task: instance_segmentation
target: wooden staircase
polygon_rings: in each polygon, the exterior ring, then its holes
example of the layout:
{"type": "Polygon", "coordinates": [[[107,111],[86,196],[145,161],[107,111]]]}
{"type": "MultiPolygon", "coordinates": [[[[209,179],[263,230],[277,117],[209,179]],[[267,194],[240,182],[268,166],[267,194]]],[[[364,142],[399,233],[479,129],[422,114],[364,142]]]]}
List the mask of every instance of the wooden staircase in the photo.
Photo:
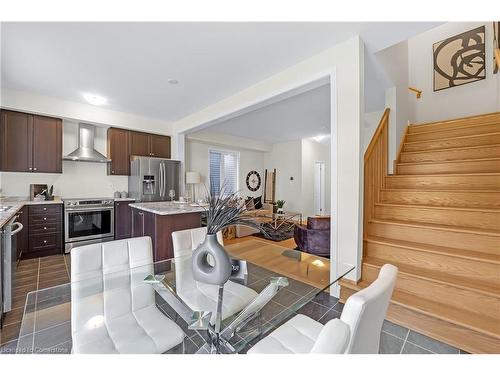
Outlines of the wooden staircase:
{"type": "Polygon", "coordinates": [[[473,353],[500,353],[500,113],[496,113],[428,124],[408,126],[395,163],[394,176],[387,173],[387,151],[388,111],[387,109],[365,155],[364,250],[361,279],[357,284],[341,281],[341,300],[345,301],[353,293],[369,285],[377,276],[381,266],[387,262],[399,267],[399,275],[388,313],[389,320],[473,353]]]}

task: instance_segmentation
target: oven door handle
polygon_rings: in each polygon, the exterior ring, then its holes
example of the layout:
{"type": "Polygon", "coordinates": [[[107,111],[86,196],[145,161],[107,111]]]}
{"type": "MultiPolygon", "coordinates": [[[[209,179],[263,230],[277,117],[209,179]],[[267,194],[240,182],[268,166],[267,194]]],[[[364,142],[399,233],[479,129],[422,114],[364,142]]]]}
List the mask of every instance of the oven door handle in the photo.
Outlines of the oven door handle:
{"type": "Polygon", "coordinates": [[[114,207],[108,207],[98,208],[92,207],[94,208],[65,208],[65,211],[68,212],[74,212],[72,213],[79,212],[89,212],[96,211],[94,212],[109,211],[113,211],[114,209],[114,207]]]}
{"type": "Polygon", "coordinates": [[[11,236],[13,236],[18,233],[24,228],[23,224],[19,222],[15,222],[13,225],[13,226],[17,226],[17,228],[11,232],[11,236]]]}

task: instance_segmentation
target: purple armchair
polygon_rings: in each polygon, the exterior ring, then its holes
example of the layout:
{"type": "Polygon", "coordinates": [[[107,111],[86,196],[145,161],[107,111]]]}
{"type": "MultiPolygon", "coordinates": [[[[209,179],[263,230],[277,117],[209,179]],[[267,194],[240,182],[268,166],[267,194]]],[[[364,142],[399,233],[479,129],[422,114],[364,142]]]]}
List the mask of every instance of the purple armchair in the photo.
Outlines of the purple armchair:
{"type": "Polygon", "coordinates": [[[328,258],[330,257],[330,216],[323,216],[321,217],[308,217],[307,222],[307,226],[305,227],[301,225],[296,225],[294,229],[294,239],[300,251],[306,252],[311,254],[328,258]]]}

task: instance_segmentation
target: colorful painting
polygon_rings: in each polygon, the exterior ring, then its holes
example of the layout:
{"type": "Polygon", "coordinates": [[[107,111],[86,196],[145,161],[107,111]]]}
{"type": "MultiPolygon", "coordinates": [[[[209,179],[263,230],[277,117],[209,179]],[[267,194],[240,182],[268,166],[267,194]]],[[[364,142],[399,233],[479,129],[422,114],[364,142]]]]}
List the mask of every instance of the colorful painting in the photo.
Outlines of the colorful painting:
{"type": "MultiPolygon", "coordinates": [[[[494,49],[500,49],[500,21],[498,21],[493,23],[494,35],[494,49]]],[[[497,57],[494,52],[493,57],[494,61],[493,62],[493,73],[495,74],[499,72],[499,65],[496,60],[497,57]]]]}
{"type": "Polygon", "coordinates": [[[485,39],[485,25],[477,28],[457,35],[433,44],[434,72],[434,91],[437,91],[461,85],[478,81],[486,78],[485,39]]]}

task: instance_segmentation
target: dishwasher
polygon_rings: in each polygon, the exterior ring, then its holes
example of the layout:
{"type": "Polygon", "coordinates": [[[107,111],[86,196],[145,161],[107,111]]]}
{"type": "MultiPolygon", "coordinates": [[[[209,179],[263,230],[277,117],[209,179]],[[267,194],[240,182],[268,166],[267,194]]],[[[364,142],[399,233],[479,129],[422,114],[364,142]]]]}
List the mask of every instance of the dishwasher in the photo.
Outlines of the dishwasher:
{"type": "Polygon", "coordinates": [[[2,326],[3,324],[3,315],[11,310],[12,306],[14,283],[15,272],[17,264],[17,253],[16,234],[20,232],[23,228],[22,224],[16,221],[19,216],[15,215],[10,221],[5,224],[1,230],[1,275],[0,279],[1,291],[1,308],[2,326]]]}

